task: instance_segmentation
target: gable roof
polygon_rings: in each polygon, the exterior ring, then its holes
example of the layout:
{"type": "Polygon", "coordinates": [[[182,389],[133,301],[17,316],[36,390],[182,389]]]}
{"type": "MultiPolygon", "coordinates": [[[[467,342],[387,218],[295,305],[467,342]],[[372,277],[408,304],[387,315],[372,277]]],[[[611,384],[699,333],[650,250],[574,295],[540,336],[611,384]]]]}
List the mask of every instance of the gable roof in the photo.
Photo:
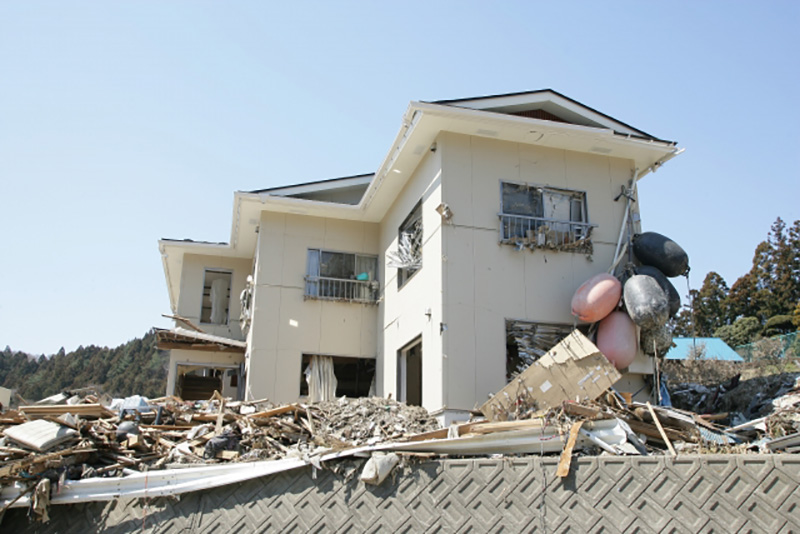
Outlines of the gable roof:
{"type": "Polygon", "coordinates": [[[673,360],[683,360],[688,359],[691,354],[694,347],[698,348],[703,347],[704,351],[702,355],[702,359],[707,360],[744,361],[743,358],[721,339],[713,338],[674,338],[673,342],[676,346],[671,348],[666,354],[665,358],[673,360]]]}
{"type": "Polygon", "coordinates": [[[506,114],[553,120],[579,125],[610,128],[617,133],[676,144],[673,142],[660,139],[558,92],[552,89],[537,90],[467,98],[433,101],[427,103],[446,105],[506,114]],[[538,117],[529,113],[540,111],[547,115],[538,117]]]}

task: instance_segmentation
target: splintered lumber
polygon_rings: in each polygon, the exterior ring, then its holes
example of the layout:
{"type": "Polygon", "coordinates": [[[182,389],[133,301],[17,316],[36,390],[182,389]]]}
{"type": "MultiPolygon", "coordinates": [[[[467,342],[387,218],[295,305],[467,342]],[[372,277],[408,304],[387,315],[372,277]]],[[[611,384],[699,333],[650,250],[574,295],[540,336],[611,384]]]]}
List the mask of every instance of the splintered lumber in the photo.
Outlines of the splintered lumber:
{"type": "Polygon", "coordinates": [[[672,456],[677,456],[677,454],[666,434],[657,416],[655,411],[649,401],[646,404],[659,431],[663,440],[667,446],[669,451],[672,456]]]}
{"type": "Polygon", "coordinates": [[[480,435],[513,430],[518,430],[534,428],[542,428],[546,426],[543,419],[527,419],[523,420],[494,422],[488,421],[481,421],[465,423],[453,425],[449,428],[445,428],[414,435],[408,438],[409,442],[448,438],[452,432],[455,436],[480,435]]]}
{"type": "Polygon", "coordinates": [[[562,452],[558,466],[556,476],[562,478],[567,477],[569,473],[572,457],[572,453],[582,426],[584,421],[576,421],[571,427],[567,442],[562,452]]]}
{"type": "Polygon", "coordinates": [[[611,418],[612,416],[603,412],[600,408],[578,404],[574,402],[565,402],[563,406],[564,412],[570,415],[584,417],[588,419],[604,419],[611,418]]]}
{"type": "Polygon", "coordinates": [[[77,448],[71,448],[60,451],[39,456],[32,455],[27,458],[12,461],[0,466],[0,478],[14,475],[18,472],[31,466],[45,464],[58,460],[65,456],[86,454],[96,452],[96,449],[88,448],[81,449],[77,448]]]}
{"type": "Polygon", "coordinates": [[[305,410],[300,405],[296,404],[289,404],[272,409],[264,411],[248,414],[246,417],[253,419],[263,418],[267,418],[283,414],[297,410],[305,414],[305,410]]]}
{"type": "Polygon", "coordinates": [[[57,417],[66,413],[77,415],[83,418],[89,417],[100,418],[113,417],[117,414],[100,404],[81,404],[67,405],[63,404],[61,405],[38,405],[20,406],[19,411],[32,418],[41,418],[47,416],[57,417]]]}
{"type": "MultiPolygon", "coordinates": [[[[631,417],[624,417],[621,419],[628,424],[635,433],[639,434],[643,434],[649,438],[653,438],[664,443],[663,441],[662,434],[654,424],[643,422],[631,417]]],[[[689,441],[689,438],[682,432],[669,428],[663,428],[665,434],[672,440],[677,441],[689,441]]]]}
{"type": "Polygon", "coordinates": [[[583,399],[594,400],[615,383],[621,376],[614,366],[587,337],[577,330],[574,331],[510,382],[481,407],[481,411],[489,420],[504,420],[514,413],[517,403],[532,405],[539,409],[555,407],[568,400],[583,399]]]}

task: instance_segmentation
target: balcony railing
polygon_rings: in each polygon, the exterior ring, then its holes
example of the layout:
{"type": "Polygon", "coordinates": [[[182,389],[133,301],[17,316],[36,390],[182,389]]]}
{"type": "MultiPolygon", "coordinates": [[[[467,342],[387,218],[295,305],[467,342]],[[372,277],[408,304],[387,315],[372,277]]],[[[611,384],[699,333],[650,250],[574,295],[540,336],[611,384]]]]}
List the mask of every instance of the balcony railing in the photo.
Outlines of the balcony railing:
{"type": "Polygon", "coordinates": [[[378,283],[375,281],[366,281],[347,279],[343,279],[313,276],[305,276],[305,298],[310,299],[329,300],[364,303],[377,303],[378,283]]]}
{"type": "Polygon", "coordinates": [[[512,215],[500,213],[501,227],[501,243],[513,245],[521,249],[526,247],[531,249],[540,248],[591,253],[592,249],[591,236],[592,230],[596,225],[583,222],[576,222],[518,215],[512,215]]]}

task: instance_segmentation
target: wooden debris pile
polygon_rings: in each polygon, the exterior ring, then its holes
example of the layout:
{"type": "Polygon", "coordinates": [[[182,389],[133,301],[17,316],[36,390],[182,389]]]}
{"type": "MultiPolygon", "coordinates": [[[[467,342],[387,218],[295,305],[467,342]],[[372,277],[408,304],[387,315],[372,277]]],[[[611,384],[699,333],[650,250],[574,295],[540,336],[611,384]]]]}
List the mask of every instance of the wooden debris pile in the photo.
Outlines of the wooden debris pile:
{"type": "Polygon", "coordinates": [[[129,473],[165,468],[177,464],[209,464],[299,457],[323,450],[340,449],[401,439],[437,427],[436,421],[423,409],[380,398],[344,399],[313,405],[295,404],[276,406],[266,401],[230,402],[216,393],[209,401],[185,402],[176,397],[166,397],[141,403],[133,409],[112,410],[97,402],[97,397],[89,395],[71,404],[66,404],[66,396],[57,404],[24,405],[0,415],[0,487],[23,483],[32,491],[36,482],[46,478],[54,483],[93,477],[123,476],[129,473]]]}
{"type": "Polygon", "coordinates": [[[613,366],[583,334],[575,330],[512,380],[481,407],[481,411],[488,421],[515,423],[538,420],[560,429],[562,437],[570,433],[562,451],[569,457],[579,435],[592,437],[583,425],[586,421],[616,420],[627,436],[627,443],[610,446],[602,440],[590,439],[600,450],[613,454],[664,454],[716,452],[800,452],[800,378],[789,392],[771,401],[773,408],[771,415],[733,427],[722,425],[730,420],[728,413],[699,414],[675,408],[635,402],[616,393],[612,385],[620,377],[613,366]]]}

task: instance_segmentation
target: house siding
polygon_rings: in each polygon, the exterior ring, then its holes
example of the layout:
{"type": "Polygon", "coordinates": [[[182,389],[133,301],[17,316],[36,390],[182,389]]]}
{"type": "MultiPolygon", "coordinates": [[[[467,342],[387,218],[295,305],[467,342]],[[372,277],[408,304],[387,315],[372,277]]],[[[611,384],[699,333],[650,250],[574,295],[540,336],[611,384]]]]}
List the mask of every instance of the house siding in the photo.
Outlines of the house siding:
{"type": "Polygon", "coordinates": [[[442,320],[442,280],[441,217],[435,210],[441,202],[441,159],[437,152],[428,152],[380,223],[380,241],[383,288],[383,300],[380,305],[381,331],[378,366],[378,394],[397,396],[398,351],[417,337],[422,337],[422,405],[431,411],[442,406],[443,367],[441,345],[440,324],[442,320]],[[420,200],[422,201],[423,238],[422,255],[422,268],[406,281],[402,288],[398,288],[396,268],[388,267],[386,252],[397,250],[399,227],[420,200]]]}
{"type": "Polygon", "coordinates": [[[306,299],[304,295],[307,256],[309,248],[378,255],[378,224],[264,211],[261,216],[257,252],[258,261],[254,279],[253,310],[246,394],[248,398],[268,398],[275,402],[294,402],[299,395],[302,353],[353,357],[376,358],[377,306],[353,303],[306,299]]]}
{"type": "MultiPolygon", "coordinates": [[[[569,304],[575,290],[588,278],[607,269],[611,264],[625,206],[624,198],[619,203],[613,200],[632,176],[631,162],[614,158],[448,133],[443,133],[437,143],[442,159],[442,197],[453,213],[452,224],[445,225],[442,233],[444,298],[443,315],[448,328],[442,339],[446,379],[459,387],[445,388],[442,405],[455,409],[471,409],[505,385],[505,319],[574,324],[569,304]],[[499,245],[500,181],[519,182],[585,191],[590,222],[597,225],[592,234],[594,250],[592,255],[540,249],[517,251],[511,246],[499,245]]],[[[643,355],[640,362],[647,365],[643,355]]]]}

